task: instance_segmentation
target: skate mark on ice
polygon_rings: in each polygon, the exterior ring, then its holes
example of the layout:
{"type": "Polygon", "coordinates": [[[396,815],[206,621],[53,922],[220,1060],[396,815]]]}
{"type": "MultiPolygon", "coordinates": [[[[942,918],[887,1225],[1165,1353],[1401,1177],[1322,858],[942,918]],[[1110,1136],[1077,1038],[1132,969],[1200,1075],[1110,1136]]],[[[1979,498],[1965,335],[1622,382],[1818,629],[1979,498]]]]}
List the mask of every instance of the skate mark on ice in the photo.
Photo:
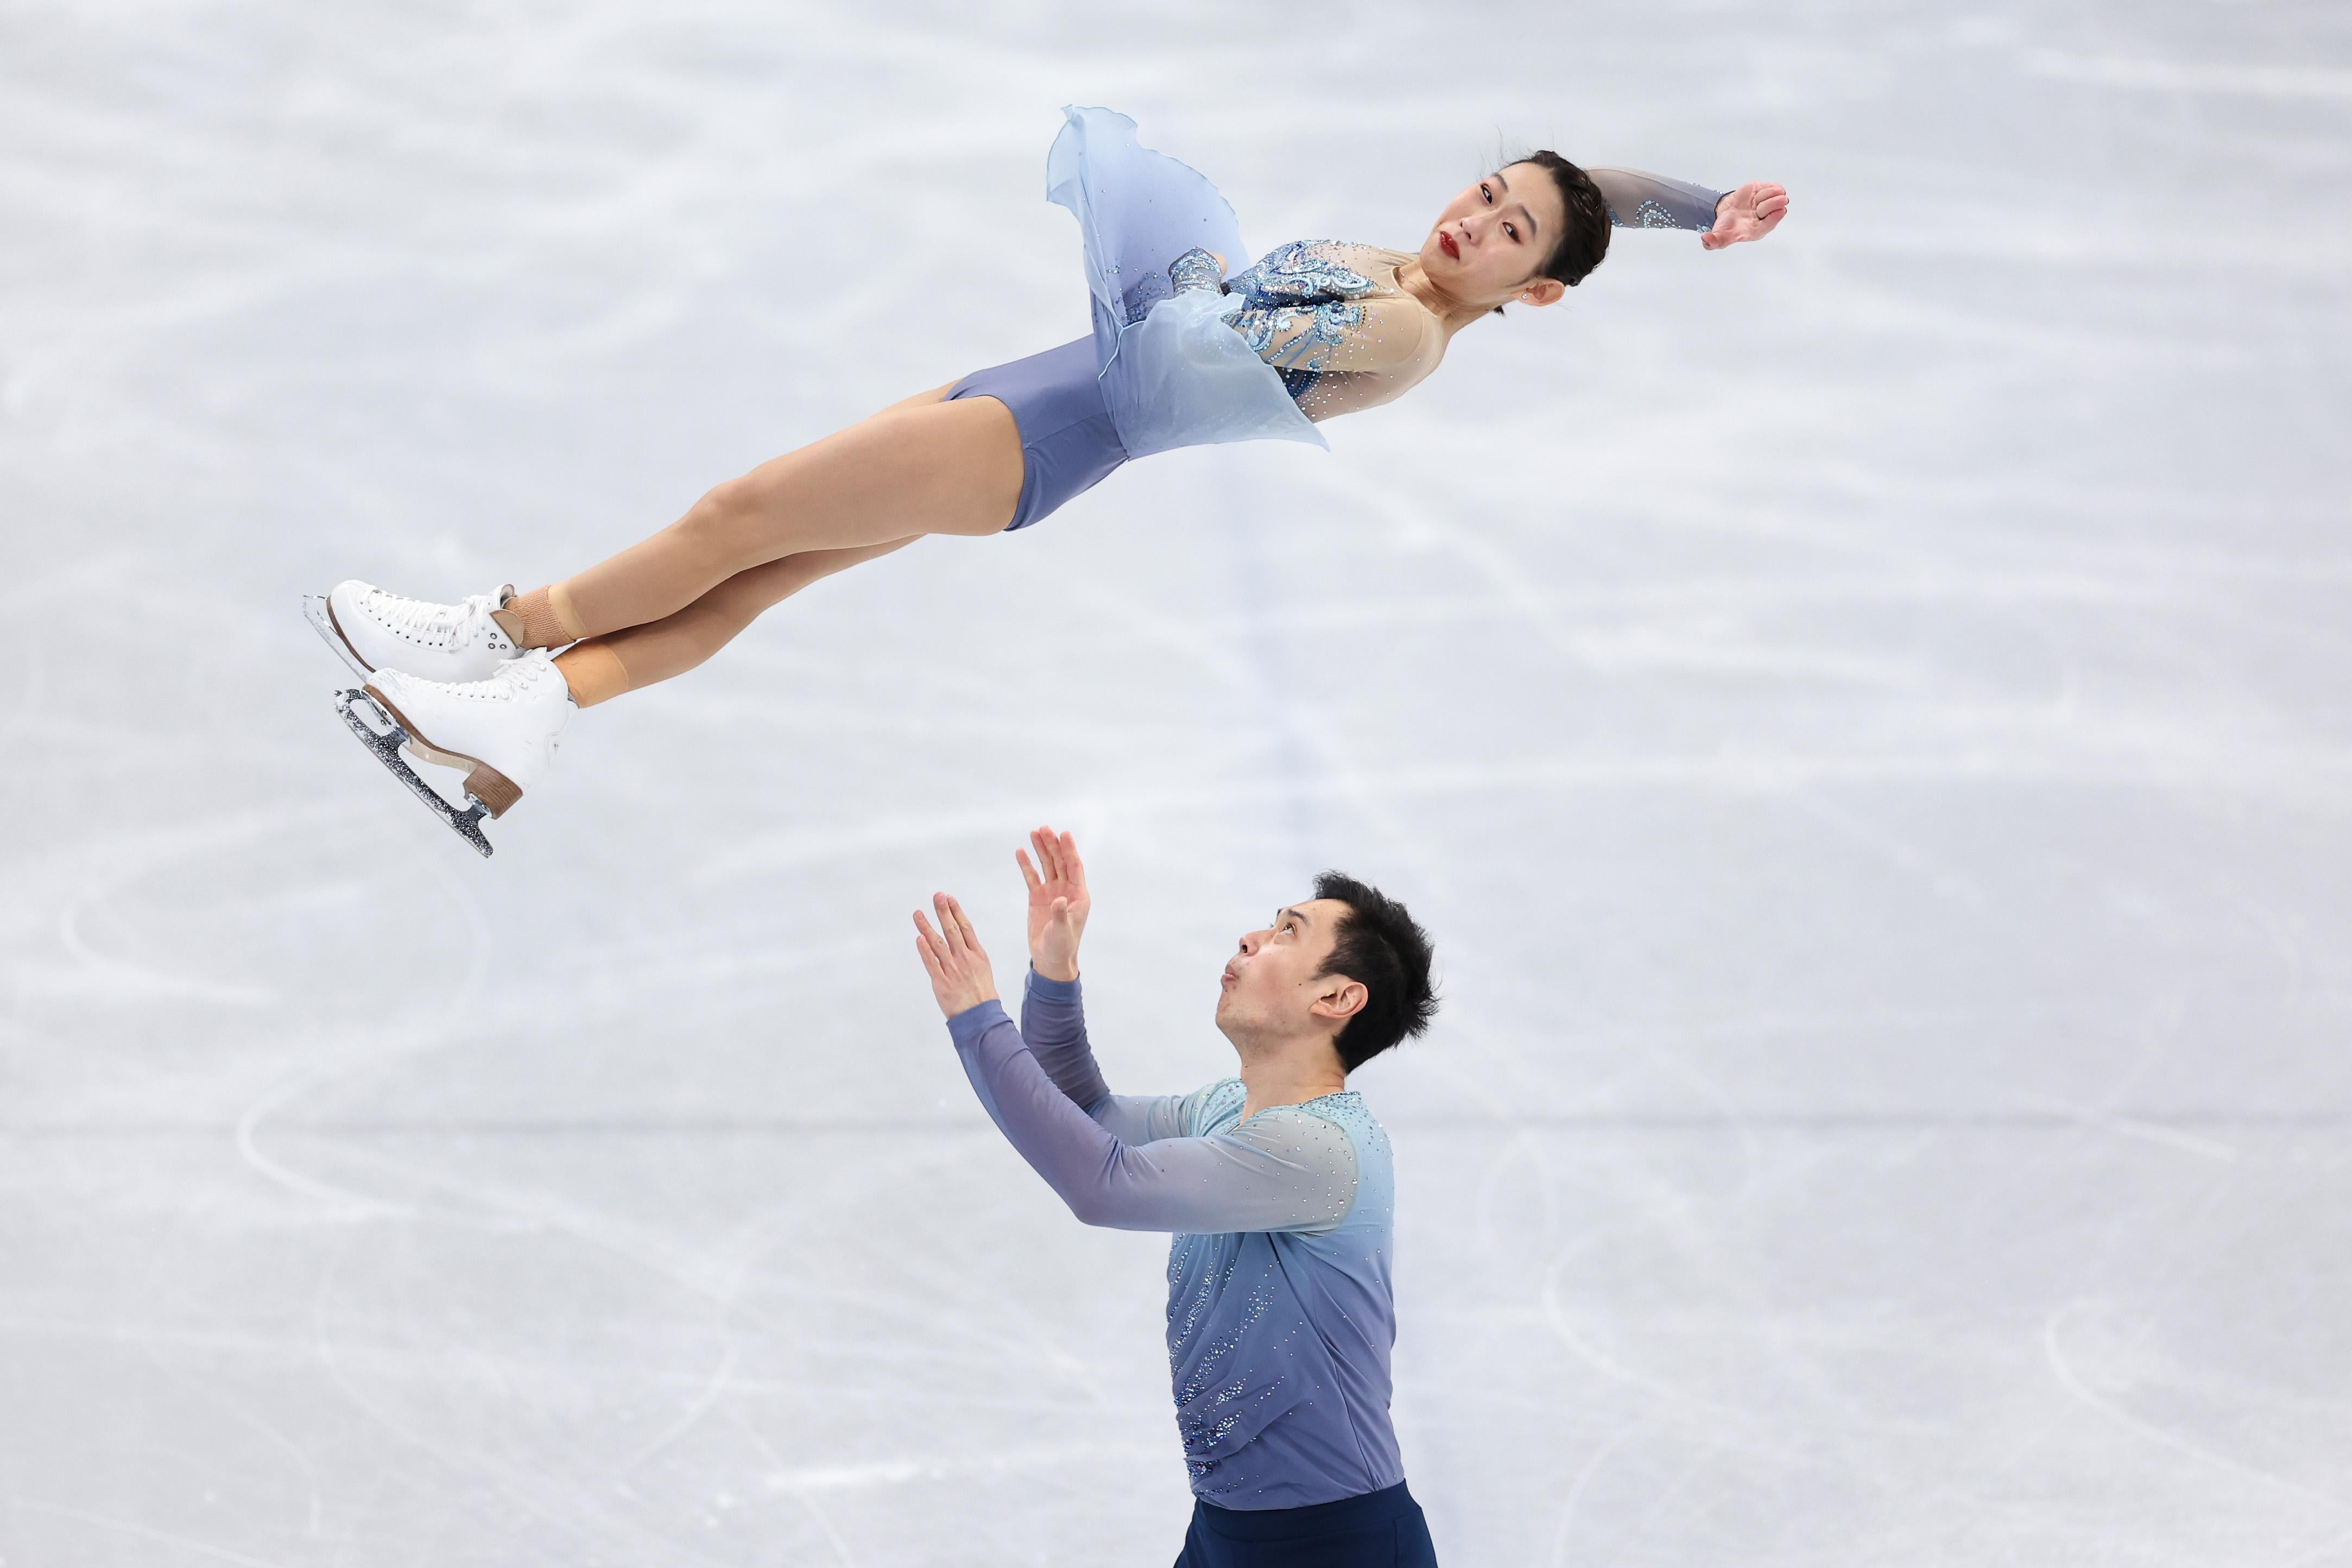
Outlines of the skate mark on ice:
{"type": "Polygon", "coordinates": [[[1573,1356],[1607,1379],[1654,1396],[1658,1401],[1717,1421],[1727,1431],[1732,1425],[1748,1426],[1752,1422],[1748,1411],[1673,1385],[1616,1359],[1585,1338],[1571,1323],[1560,1284],[1568,1267],[1583,1253],[1609,1238],[1618,1226],[1598,1227],[1567,1247],[1547,1269],[1538,1293],[1545,1320],[1556,1336],[1573,1356]]]}
{"type": "Polygon", "coordinates": [[[768,1479],[765,1484],[772,1490],[791,1492],[802,1489],[844,1491],[929,1481],[1015,1475],[1054,1474],[1077,1463],[1109,1453],[1162,1461],[1167,1451],[1143,1444],[1091,1442],[1084,1444],[1039,1445],[970,1458],[877,1460],[853,1464],[791,1468],[768,1479]]]}
{"type": "Polygon", "coordinates": [[[2132,1433],[2158,1445],[2234,1475],[2270,1486],[2337,1512],[2352,1505],[2347,1500],[2326,1493],[2221,1454],[2134,1415],[2090,1387],[2077,1374],[2061,1345],[2065,1323],[2084,1311],[2103,1305],[2092,1298],[2075,1298],[2046,1318],[2041,1335],[2046,1363],[2063,1390],[2084,1405],[2132,1433]]]}
{"type": "Polygon", "coordinates": [[[284,999],[276,989],[175,973],[100,952],[82,935],[84,917],[142,881],[195,858],[218,854],[242,855],[251,845],[284,834],[290,826],[311,826],[334,820],[330,813],[316,809],[291,816],[283,812],[243,814],[184,829],[141,836],[108,846],[103,858],[115,863],[101,872],[83,866],[77,876],[81,885],[68,899],[58,925],[58,940],[79,967],[76,979],[93,983],[111,998],[127,990],[150,995],[246,1008],[277,1006],[284,999]]]}
{"type": "Polygon", "coordinates": [[[621,1468],[630,1470],[669,1447],[700,1422],[713,1409],[734,1384],[734,1374],[741,1360],[741,1346],[727,1322],[732,1302],[719,1303],[718,1328],[725,1339],[725,1350],[713,1372],[684,1409],[660,1432],[625,1458],[621,1468]]]}
{"type": "Polygon", "coordinates": [[[759,1456],[774,1468],[765,1483],[765,1489],[788,1497],[815,1522],[841,1568],[857,1568],[857,1558],[824,1508],[803,1488],[792,1483],[790,1466],[755,1426],[738,1413],[733,1415],[733,1426],[759,1456]]]}
{"type": "Polygon", "coordinates": [[[194,1539],[122,1520],[21,1498],[9,1499],[11,1508],[46,1514],[129,1534],[242,1568],[289,1568],[288,1564],[210,1545],[194,1539]]]}
{"type": "MultiPolygon", "coordinates": [[[[2254,789],[2270,795],[2278,777],[2312,778],[2334,789],[2342,759],[2313,749],[2187,758],[2168,777],[2152,778],[2144,763],[2133,757],[1984,756],[1960,747],[1939,754],[1845,752],[1832,755],[1745,750],[1708,756],[1540,757],[1496,763],[1442,763],[1364,771],[1347,778],[1288,781],[1274,793],[1256,784],[1132,791],[1119,799],[1117,817],[1130,822],[1265,803],[1271,794],[1295,794],[1308,800],[1350,800],[1360,790],[1402,802],[1515,791],[1621,790],[1642,787],[1735,795],[1784,793],[1798,785],[1913,783],[2106,784],[2143,792],[2171,792],[2191,784],[2220,789],[2254,789]]],[[[1026,821],[1041,813],[1037,796],[1019,801],[867,819],[846,830],[802,829],[745,834],[723,858],[712,858],[691,873],[694,885],[707,889],[772,870],[805,869],[868,853],[921,847],[1000,832],[1006,820],[1026,821]]]]}
{"type": "Polygon", "coordinates": [[[1642,1431],[1643,1424],[1638,1422],[1615,1431],[1580,1468],[1563,1503],[1555,1535],[1551,1562],[1554,1568],[1563,1568],[1567,1562],[1573,1523],[1582,1497],[1591,1481],[1618,1449],[1642,1431]]]}
{"type": "MultiPolygon", "coordinates": [[[[161,1352],[167,1341],[163,1337],[141,1331],[130,1336],[142,1357],[161,1373],[236,1422],[259,1435],[293,1459],[308,1494],[306,1536],[315,1541],[322,1536],[325,1484],[317,1462],[310,1451],[276,1426],[214,1388],[209,1380],[175,1365],[161,1352]]],[[[150,1287],[160,1293],[166,1289],[166,1281],[152,1277],[162,1272],[160,1268],[151,1268],[150,1287]]]]}
{"type": "MultiPolygon", "coordinates": [[[[552,1489],[549,1475],[483,1445],[445,1442],[383,1405],[356,1383],[331,1333],[330,1302],[336,1291],[342,1259],[339,1255],[322,1272],[311,1302],[312,1350],[331,1384],[360,1414],[387,1435],[440,1462],[476,1475],[495,1486],[499,1498],[518,1512],[575,1541],[584,1555],[564,1561],[585,1560],[617,1544],[640,1552],[635,1561],[679,1561],[721,1568],[721,1563],[688,1542],[669,1538],[598,1500],[597,1494],[576,1488],[565,1489],[560,1498],[545,1495],[552,1489]],[[654,1549],[678,1555],[656,1558],[654,1549]]],[[[445,1354],[457,1342],[443,1344],[445,1354]]]]}
{"type": "Polygon", "coordinates": [[[2074,1114],[2081,1124],[2119,1136],[2132,1138],[2225,1163],[2233,1163],[2240,1156],[2236,1146],[2158,1123],[2135,1118],[2095,1111],[2084,1111],[2074,1114]]]}
{"type": "Polygon", "coordinates": [[[1822,790],[1797,784],[1782,796],[1792,809],[1918,882],[1936,896],[1976,910],[1988,910],[1994,903],[1982,886],[1954,865],[1909,838],[1874,821],[1861,810],[1844,805],[1822,790]]]}
{"type": "Polygon", "coordinates": [[[251,1104],[238,1120],[235,1134],[236,1149],[247,1166],[265,1178],[290,1191],[331,1205],[330,1218],[350,1222],[379,1217],[409,1218],[420,1212],[413,1204],[375,1197],[372,1194],[315,1180],[261,1152],[257,1140],[259,1129],[265,1120],[319,1084],[337,1076],[334,1068],[305,1070],[280,1081],[251,1104]]]}
{"type": "Polygon", "coordinates": [[[1559,1206],[1555,1193],[1558,1178],[1536,1130],[1521,1124],[1486,1163],[1473,1201],[1474,1227],[1481,1247],[1491,1252],[1502,1253],[1511,1249],[1496,1217],[1503,1180],[1517,1168],[1530,1168],[1534,1178],[1531,1184],[1541,1204],[1536,1228],[1536,1247],[1548,1247],[1559,1224],[1559,1206]]]}
{"type": "MultiPolygon", "coordinates": [[[[749,1384],[736,1375],[743,1354],[736,1322],[740,1319],[778,1337],[789,1336],[793,1325],[785,1319],[742,1300],[761,1264],[782,1249],[821,1213],[834,1209],[844,1197],[876,1184],[867,1174],[856,1174],[827,1184],[821,1200],[760,1221],[735,1243],[740,1249],[723,1282],[696,1286],[682,1269],[672,1271],[675,1280],[709,1296],[714,1307],[713,1327],[726,1343],[724,1354],[696,1396],[663,1431],[623,1459],[621,1469],[633,1471],[730,1402],[727,1395],[760,1392],[758,1380],[749,1384]]],[[[828,1511],[813,1494],[808,1472],[796,1470],[739,1406],[723,1410],[726,1420],[772,1468],[765,1489],[787,1498],[812,1521],[841,1568],[856,1568],[859,1560],[828,1511]]],[[[947,1164],[951,1157],[943,1154],[932,1163],[947,1164]]],[[[843,1300],[844,1293],[831,1290],[829,1299],[843,1300]]],[[[870,1304],[879,1309],[887,1303],[878,1299],[870,1304]]]]}
{"type": "Polygon", "coordinates": [[[436,858],[425,864],[452,898],[467,929],[468,966],[438,1013],[419,1017],[409,1026],[410,1040],[351,1062],[307,1068],[287,1077],[257,1098],[238,1118],[234,1137],[241,1158],[257,1173],[288,1189],[337,1205],[343,1219],[382,1217],[414,1218],[423,1212],[416,1204],[387,1199],[313,1179],[263,1153],[258,1144],[261,1127],[269,1117],[317,1087],[352,1072],[376,1069],[389,1062],[440,1047],[443,1022],[465,1018],[483,988],[492,939],[489,920],[473,889],[436,858]]]}

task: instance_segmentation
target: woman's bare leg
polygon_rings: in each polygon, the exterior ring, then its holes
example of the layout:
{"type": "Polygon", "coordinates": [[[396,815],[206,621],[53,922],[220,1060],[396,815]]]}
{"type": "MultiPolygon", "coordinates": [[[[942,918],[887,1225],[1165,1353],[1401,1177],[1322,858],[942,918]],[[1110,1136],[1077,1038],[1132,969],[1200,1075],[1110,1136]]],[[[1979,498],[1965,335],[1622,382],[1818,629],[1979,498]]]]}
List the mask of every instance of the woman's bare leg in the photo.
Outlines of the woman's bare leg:
{"type": "Polygon", "coordinates": [[[659,620],[583,641],[556,658],[578,706],[588,707],[623,693],[676,677],[706,660],[766,610],[816,580],[915,542],[912,536],[862,547],[798,552],[736,574],[680,610],[659,620]]]}
{"type": "Polygon", "coordinates": [[[685,609],[737,574],[788,556],[843,550],[858,551],[926,533],[987,534],[1011,522],[1025,473],[1019,429],[1005,404],[989,396],[947,401],[944,386],[893,405],[858,424],[720,484],[664,531],[573,577],[520,597],[510,605],[527,646],[553,646],[658,622],[685,609]]]}

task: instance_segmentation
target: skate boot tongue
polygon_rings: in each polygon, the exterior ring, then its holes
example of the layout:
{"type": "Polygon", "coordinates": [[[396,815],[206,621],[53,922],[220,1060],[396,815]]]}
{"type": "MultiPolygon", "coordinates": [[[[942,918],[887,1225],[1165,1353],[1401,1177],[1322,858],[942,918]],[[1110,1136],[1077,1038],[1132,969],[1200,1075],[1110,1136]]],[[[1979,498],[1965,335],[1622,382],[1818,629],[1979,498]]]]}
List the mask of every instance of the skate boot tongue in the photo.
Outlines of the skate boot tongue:
{"type": "Polygon", "coordinates": [[[512,584],[508,584],[501,589],[498,607],[489,611],[490,619],[499,627],[509,644],[518,648],[529,647],[526,640],[528,629],[524,616],[505,606],[515,597],[512,584]]]}

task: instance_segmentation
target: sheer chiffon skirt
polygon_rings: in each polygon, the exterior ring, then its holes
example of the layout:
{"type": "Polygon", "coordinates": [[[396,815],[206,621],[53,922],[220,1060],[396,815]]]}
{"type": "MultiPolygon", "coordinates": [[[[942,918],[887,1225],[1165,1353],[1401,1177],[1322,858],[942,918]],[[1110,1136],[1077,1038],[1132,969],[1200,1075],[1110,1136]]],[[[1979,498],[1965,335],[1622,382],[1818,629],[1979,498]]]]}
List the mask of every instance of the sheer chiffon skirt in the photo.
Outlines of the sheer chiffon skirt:
{"type": "Polygon", "coordinates": [[[1211,182],[1185,163],[1139,145],[1134,121],[1106,109],[1069,107],[1048,159],[1048,199],[1072,211],[1079,225],[1092,302],[1094,339],[1103,397],[1126,452],[1131,458],[1181,447],[1255,439],[1286,439],[1327,445],[1314,425],[1298,410],[1276,372],[1252,352],[1229,324],[1243,301],[1205,289],[1175,292],[1166,269],[1179,257],[1198,247],[1223,257],[1229,275],[1250,263],[1233,209],[1211,182]]]}

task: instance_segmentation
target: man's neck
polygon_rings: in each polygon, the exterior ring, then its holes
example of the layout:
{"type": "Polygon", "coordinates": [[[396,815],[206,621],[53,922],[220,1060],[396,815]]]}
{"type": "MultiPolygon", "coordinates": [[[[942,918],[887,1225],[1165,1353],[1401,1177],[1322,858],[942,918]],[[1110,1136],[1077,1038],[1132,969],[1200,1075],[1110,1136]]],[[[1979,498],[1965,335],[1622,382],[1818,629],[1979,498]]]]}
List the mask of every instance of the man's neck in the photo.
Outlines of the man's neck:
{"type": "Polygon", "coordinates": [[[1242,1048],[1240,1072],[1246,1092],[1243,1120],[1269,1108],[1297,1104],[1345,1090],[1345,1073],[1328,1041],[1318,1037],[1242,1048]]]}

